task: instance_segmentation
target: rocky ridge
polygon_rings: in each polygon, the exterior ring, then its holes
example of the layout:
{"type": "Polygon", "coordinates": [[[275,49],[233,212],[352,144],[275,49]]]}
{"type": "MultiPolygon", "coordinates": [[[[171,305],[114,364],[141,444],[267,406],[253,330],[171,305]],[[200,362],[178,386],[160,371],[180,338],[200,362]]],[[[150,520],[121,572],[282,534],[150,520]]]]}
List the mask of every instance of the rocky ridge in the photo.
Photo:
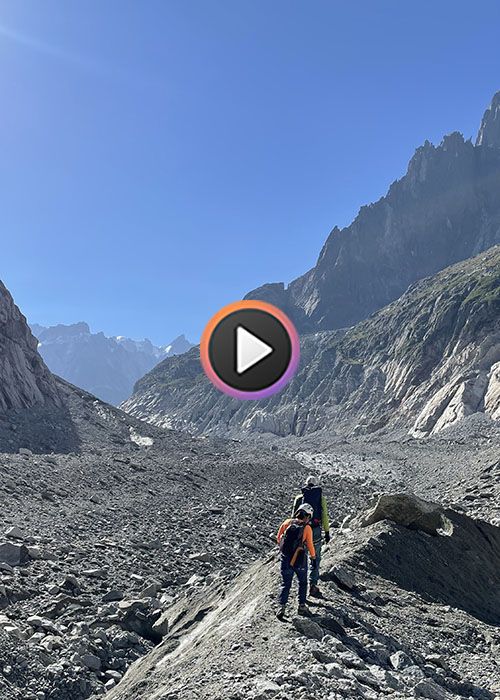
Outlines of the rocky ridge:
{"type": "Polygon", "coordinates": [[[202,372],[197,350],[163,362],[137,383],[134,394],[122,407],[132,414],[153,424],[199,432],[265,432],[283,436],[308,434],[323,430],[340,435],[399,430],[421,437],[434,434],[477,412],[483,413],[495,420],[500,419],[500,250],[498,246],[484,253],[446,269],[432,277],[415,283],[401,298],[352,328],[306,335],[301,337],[301,365],[296,376],[283,391],[268,400],[256,402],[239,402],[222,395],[212,387],[202,372]]]}
{"type": "Polygon", "coordinates": [[[416,151],[404,176],[392,184],[387,194],[377,202],[361,208],[355,220],[345,229],[334,228],[324,245],[315,267],[285,287],[283,283],[268,284],[250,292],[246,298],[263,300],[276,304],[290,316],[301,333],[351,326],[398,298],[414,282],[500,243],[500,204],[498,196],[500,185],[500,91],[483,117],[475,145],[456,132],[447,135],[437,147],[428,141],[416,151]]]}

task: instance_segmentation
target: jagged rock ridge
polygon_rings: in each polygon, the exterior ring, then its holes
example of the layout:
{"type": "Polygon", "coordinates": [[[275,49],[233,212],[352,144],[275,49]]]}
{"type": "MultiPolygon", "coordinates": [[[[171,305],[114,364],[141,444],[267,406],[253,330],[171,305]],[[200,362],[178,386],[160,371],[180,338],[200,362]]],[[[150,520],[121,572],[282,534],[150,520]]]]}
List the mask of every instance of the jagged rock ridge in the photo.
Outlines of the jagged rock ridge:
{"type": "Polygon", "coordinates": [[[416,283],[398,300],[350,329],[311,334],[301,337],[301,366],[297,375],[283,391],[266,401],[239,402],[222,395],[212,388],[201,369],[197,350],[165,361],[137,383],[135,393],[123,406],[134,415],[156,424],[200,431],[219,431],[234,430],[270,432],[280,435],[299,435],[325,429],[332,433],[372,432],[384,428],[403,428],[418,437],[436,433],[475,412],[483,412],[496,420],[500,419],[500,250],[498,246],[474,258],[457,264],[432,277],[416,283]]]}
{"type": "Polygon", "coordinates": [[[277,305],[290,315],[301,332],[349,327],[396,299],[416,280],[429,276],[454,263],[475,255],[500,242],[500,91],[484,115],[475,145],[458,133],[449,134],[437,148],[428,141],[416,151],[403,178],[392,184],[387,194],[376,203],[363,207],[351,225],[343,229],[335,227],[328,237],[314,268],[285,287],[282,283],[268,284],[250,292],[246,298],[266,300],[277,305]]]}

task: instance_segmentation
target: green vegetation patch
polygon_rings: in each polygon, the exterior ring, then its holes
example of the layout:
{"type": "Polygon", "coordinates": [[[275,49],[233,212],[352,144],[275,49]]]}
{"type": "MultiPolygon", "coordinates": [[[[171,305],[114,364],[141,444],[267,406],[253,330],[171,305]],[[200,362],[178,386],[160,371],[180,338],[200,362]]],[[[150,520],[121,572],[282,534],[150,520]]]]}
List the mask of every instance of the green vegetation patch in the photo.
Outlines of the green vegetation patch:
{"type": "Polygon", "coordinates": [[[464,304],[480,302],[489,304],[500,303],[500,274],[483,275],[478,281],[474,288],[464,300],[464,304]]]}

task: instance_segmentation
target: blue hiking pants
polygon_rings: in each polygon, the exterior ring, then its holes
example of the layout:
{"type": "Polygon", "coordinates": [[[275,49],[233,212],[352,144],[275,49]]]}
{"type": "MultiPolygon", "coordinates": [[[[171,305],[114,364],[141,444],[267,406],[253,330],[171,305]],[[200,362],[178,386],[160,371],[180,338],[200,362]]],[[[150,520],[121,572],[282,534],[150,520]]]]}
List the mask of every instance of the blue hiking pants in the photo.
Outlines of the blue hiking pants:
{"type": "Polygon", "coordinates": [[[298,596],[300,605],[305,605],[307,596],[307,575],[308,571],[307,556],[304,556],[300,566],[291,567],[290,558],[282,555],[281,560],[281,571],[282,581],[279,599],[280,605],[284,606],[287,604],[294,574],[298,577],[299,592],[298,596]]]}
{"type": "Polygon", "coordinates": [[[315,586],[318,584],[320,573],[321,554],[322,542],[322,530],[321,526],[313,527],[313,542],[316,553],[316,560],[313,566],[311,566],[309,578],[309,584],[315,586]]]}

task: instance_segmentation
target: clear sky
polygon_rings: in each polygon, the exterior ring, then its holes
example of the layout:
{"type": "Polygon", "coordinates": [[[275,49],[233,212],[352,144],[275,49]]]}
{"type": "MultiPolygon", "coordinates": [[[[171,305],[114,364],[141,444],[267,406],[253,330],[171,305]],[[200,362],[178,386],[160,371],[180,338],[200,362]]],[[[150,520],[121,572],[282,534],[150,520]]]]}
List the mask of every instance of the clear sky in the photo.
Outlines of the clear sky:
{"type": "Polygon", "coordinates": [[[0,275],[31,322],[46,324],[86,320],[94,330],[163,342],[182,332],[197,340],[206,321],[219,308],[266,281],[289,281],[312,266],[331,227],[349,223],[361,205],[380,198],[392,181],[402,175],[415,148],[426,139],[439,143],[444,133],[455,130],[474,137],[482,114],[494,92],[500,89],[499,1],[294,0],[2,0],[0,7],[0,275]]]}

